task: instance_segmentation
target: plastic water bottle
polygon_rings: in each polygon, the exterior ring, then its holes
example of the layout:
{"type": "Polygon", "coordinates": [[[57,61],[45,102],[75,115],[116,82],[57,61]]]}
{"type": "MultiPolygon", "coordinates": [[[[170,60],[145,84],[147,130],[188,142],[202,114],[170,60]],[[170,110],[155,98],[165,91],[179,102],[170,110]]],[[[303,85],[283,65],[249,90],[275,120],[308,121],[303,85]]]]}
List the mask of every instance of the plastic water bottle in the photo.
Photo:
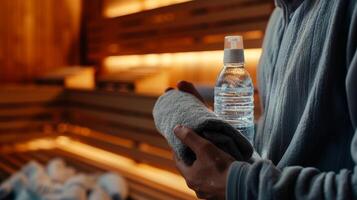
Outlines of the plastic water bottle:
{"type": "Polygon", "coordinates": [[[224,59],[224,66],[218,77],[215,88],[215,95],[214,110],[217,115],[237,129],[252,143],[254,136],[254,87],[248,71],[244,67],[244,57],[243,40],[241,36],[225,36],[224,59]]]}

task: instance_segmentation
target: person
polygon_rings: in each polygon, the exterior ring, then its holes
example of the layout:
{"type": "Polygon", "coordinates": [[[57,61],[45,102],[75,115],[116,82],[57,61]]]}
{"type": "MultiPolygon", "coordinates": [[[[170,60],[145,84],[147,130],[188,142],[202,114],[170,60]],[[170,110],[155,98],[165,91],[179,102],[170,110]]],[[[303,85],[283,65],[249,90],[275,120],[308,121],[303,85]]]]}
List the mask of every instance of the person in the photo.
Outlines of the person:
{"type": "MultiPolygon", "coordinates": [[[[253,145],[257,153],[261,155],[261,159],[251,163],[237,161],[188,128],[178,125],[174,130],[177,137],[185,144],[193,150],[197,158],[192,166],[187,166],[180,160],[175,157],[176,166],[186,180],[188,186],[195,191],[199,198],[212,199],[244,200],[265,199],[357,199],[357,140],[357,0],[275,0],[276,7],[271,16],[265,36],[262,55],[259,66],[259,92],[264,112],[258,122],[253,145]]],[[[179,82],[178,89],[192,94],[202,100],[192,84],[185,82],[179,82]]]]}

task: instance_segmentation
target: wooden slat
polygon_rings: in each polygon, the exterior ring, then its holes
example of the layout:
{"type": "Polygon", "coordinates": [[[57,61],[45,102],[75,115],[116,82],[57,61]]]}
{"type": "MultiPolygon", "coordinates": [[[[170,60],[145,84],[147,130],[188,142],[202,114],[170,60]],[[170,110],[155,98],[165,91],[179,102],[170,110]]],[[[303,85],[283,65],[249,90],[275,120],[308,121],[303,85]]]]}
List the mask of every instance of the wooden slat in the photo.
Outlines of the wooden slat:
{"type": "Polygon", "coordinates": [[[9,176],[9,174],[8,174],[4,171],[0,170],[0,181],[2,182],[6,180],[9,176]]]}
{"type": "MultiPolygon", "coordinates": [[[[139,20],[143,18],[146,18],[160,12],[165,13],[178,12],[176,11],[198,10],[202,8],[208,8],[210,9],[215,8],[218,6],[228,6],[232,4],[245,4],[250,3],[254,4],[264,2],[268,2],[271,0],[226,0],[222,1],[212,0],[195,0],[193,1],[171,5],[154,9],[144,11],[114,18],[113,19],[113,20],[130,21],[139,20]]],[[[98,23],[92,23],[97,21],[95,20],[101,20],[101,18],[96,18],[96,19],[92,21],[93,20],[89,21],[92,22],[91,26],[100,26],[98,23]]]]}
{"type": "Polygon", "coordinates": [[[30,119],[28,120],[23,120],[4,122],[0,122],[0,132],[3,132],[15,130],[19,130],[24,131],[24,130],[31,131],[38,130],[42,130],[43,126],[46,124],[51,124],[53,123],[51,119],[38,120],[36,119],[32,120],[30,119]]]}
{"type": "Polygon", "coordinates": [[[37,138],[48,136],[54,136],[54,135],[47,133],[43,133],[42,131],[38,131],[34,132],[31,130],[30,129],[18,130],[14,129],[16,130],[0,132],[0,145],[5,144],[9,144],[23,142],[37,138]]]}
{"type": "Polygon", "coordinates": [[[77,159],[74,158],[76,157],[72,157],[68,156],[68,154],[63,153],[63,151],[55,149],[51,150],[42,152],[41,154],[45,154],[46,155],[50,158],[49,160],[56,158],[60,158],[64,160],[67,166],[74,167],[77,171],[87,173],[92,173],[90,174],[96,173],[103,172],[103,170],[99,168],[86,164],[84,162],[77,159]]]}
{"type": "Polygon", "coordinates": [[[45,135],[43,132],[45,128],[52,127],[59,122],[62,114],[62,110],[59,106],[61,101],[63,101],[62,95],[63,89],[58,87],[15,86],[2,86],[0,89],[0,133],[1,143],[5,144],[8,143],[24,141],[45,135]]]}
{"type": "Polygon", "coordinates": [[[72,119],[77,119],[86,118],[87,120],[92,119],[91,122],[86,122],[92,123],[98,120],[99,121],[105,121],[109,124],[117,124],[125,126],[134,127],[138,129],[142,129],[150,131],[156,131],[155,125],[154,124],[153,119],[143,118],[128,115],[124,114],[105,112],[103,112],[95,110],[79,108],[70,108],[66,110],[68,110],[70,114],[72,119]]]}
{"type": "Polygon", "coordinates": [[[68,165],[69,165],[74,162],[80,164],[82,166],[86,166],[86,168],[93,172],[97,172],[96,173],[100,172],[104,172],[105,171],[101,168],[96,166],[90,165],[87,164],[89,163],[83,162],[83,161],[79,159],[75,156],[71,154],[66,153],[66,152],[59,149],[56,149],[52,152],[54,153],[65,158],[65,159],[69,161],[68,165]]]}
{"type": "Polygon", "coordinates": [[[58,87],[52,87],[18,86],[12,86],[10,87],[0,87],[0,105],[3,104],[16,104],[37,103],[45,103],[56,100],[60,100],[60,97],[63,91],[63,89],[58,87]]]}
{"type": "Polygon", "coordinates": [[[65,132],[69,137],[76,138],[85,143],[105,149],[131,158],[138,161],[147,163],[176,172],[176,170],[171,159],[170,149],[167,144],[164,138],[156,131],[151,114],[153,105],[156,98],[143,97],[136,95],[118,95],[102,93],[89,93],[77,91],[69,91],[66,96],[72,101],[66,110],[67,114],[65,115],[67,120],[70,124],[77,125],[88,128],[95,131],[86,132],[82,134],[81,131],[69,131],[65,132]],[[122,145],[120,141],[116,142],[117,139],[123,138],[128,140],[134,142],[135,146],[122,145]],[[152,152],[149,148],[145,151],[138,147],[143,144],[153,145],[152,152]],[[144,105],[148,106],[138,110],[138,105],[144,105]]]}
{"type": "Polygon", "coordinates": [[[1,158],[2,162],[1,161],[0,164],[0,171],[2,171],[10,175],[11,174],[15,172],[16,170],[17,169],[10,167],[12,166],[7,165],[6,162],[3,162],[4,160],[5,159],[1,158]]]}
{"type": "Polygon", "coordinates": [[[152,109],[156,101],[157,97],[153,97],[133,94],[128,94],[100,91],[85,91],[71,90],[67,90],[65,95],[67,100],[72,103],[75,103],[83,105],[93,106],[97,106],[105,108],[114,109],[124,111],[130,111],[136,113],[146,114],[151,115],[152,109]]]}
{"type": "MultiPolygon", "coordinates": [[[[164,34],[162,34],[155,36],[155,35],[151,37],[153,37],[164,40],[169,39],[173,40],[177,38],[190,36],[198,38],[211,35],[218,34],[218,33],[222,34],[227,35],[227,33],[240,33],[242,36],[246,32],[257,30],[264,31],[266,27],[267,23],[267,21],[255,22],[251,22],[247,21],[249,22],[243,22],[239,24],[231,24],[220,27],[222,28],[217,29],[213,29],[208,32],[204,29],[200,28],[201,29],[191,29],[183,31],[176,31],[168,35],[164,34]]],[[[101,44],[95,43],[89,43],[89,48],[99,48],[101,44]]],[[[146,38],[137,38],[136,41],[140,42],[148,39],[146,38]]],[[[122,45],[127,43],[129,42],[125,40],[121,42],[122,45]]]]}
{"type": "Polygon", "coordinates": [[[28,163],[29,162],[33,160],[30,156],[19,152],[17,153],[12,154],[12,156],[13,156],[23,163],[23,165],[28,163]]]}
{"type": "Polygon", "coordinates": [[[14,167],[14,169],[19,170],[22,166],[22,165],[21,161],[17,160],[16,158],[11,156],[12,155],[6,154],[1,156],[2,160],[3,163],[7,163],[14,167]]]}
{"type": "MultiPolygon", "coordinates": [[[[151,199],[154,200],[166,200],[166,199],[162,197],[170,197],[167,199],[186,200],[193,200],[192,196],[182,193],[176,192],[178,191],[173,191],[169,188],[166,188],[165,186],[157,184],[148,180],[144,179],[140,179],[134,175],[130,174],[127,174],[121,171],[117,171],[119,170],[111,167],[112,166],[97,163],[90,160],[89,160],[83,156],[78,155],[74,155],[76,159],[80,160],[90,165],[96,166],[102,169],[109,171],[113,171],[117,172],[122,175],[126,178],[129,184],[129,188],[131,188],[133,183],[136,184],[142,185],[151,190],[151,193],[155,192],[162,193],[161,198],[159,197],[156,199],[151,199]]],[[[142,198],[146,197],[148,199],[146,200],[151,200],[150,195],[143,195],[147,192],[135,190],[140,194],[133,194],[133,196],[142,198]]],[[[67,152],[63,152],[69,156],[74,156],[73,154],[67,152]]],[[[135,189],[135,184],[134,187],[135,189]]]]}
{"type": "MultiPolygon", "coordinates": [[[[77,125],[87,127],[95,131],[84,135],[91,137],[95,139],[106,141],[110,141],[115,144],[118,143],[115,141],[122,138],[142,143],[146,143],[163,149],[169,150],[170,148],[165,140],[162,136],[155,132],[155,134],[142,131],[137,131],[126,129],[122,127],[117,127],[103,124],[98,121],[94,124],[90,122],[88,122],[84,119],[71,119],[71,122],[77,125]]],[[[74,134],[81,135],[80,133],[73,132],[74,134]]],[[[119,145],[121,144],[116,144],[119,145]]]]}
{"type": "Polygon", "coordinates": [[[26,106],[8,106],[4,108],[0,108],[0,119],[8,117],[8,118],[21,117],[45,116],[52,115],[56,113],[60,113],[62,110],[58,107],[41,106],[37,105],[33,106],[28,106],[24,105],[26,106]]]}
{"type": "MultiPolygon", "coordinates": [[[[155,26],[150,26],[149,21],[141,26],[129,27],[123,28],[119,26],[116,30],[115,28],[118,26],[114,26],[114,30],[117,31],[117,34],[131,33],[134,32],[143,32],[152,30],[171,29],[177,29],[181,27],[188,27],[193,26],[198,24],[207,23],[213,24],[222,21],[237,20],[242,20],[250,18],[264,17],[266,18],[270,15],[271,11],[271,3],[264,3],[260,4],[255,4],[235,9],[229,9],[223,10],[219,12],[211,12],[204,15],[195,15],[187,16],[187,18],[181,18],[170,21],[166,23],[151,24],[155,26]]],[[[115,24],[115,21],[110,21],[114,24],[115,24]]],[[[153,39],[155,38],[149,37],[153,39]]]]}
{"type": "MultiPolygon", "coordinates": [[[[170,41],[166,41],[169,43],[165,43],[155,42],[151,43],[146,46],[142,43],[142,48],[133,48],[133,46],[137,46],[139,44],[131,44],[127,46],[122,46],[120,52],[116,52],[106,51],[109,49],[101,49],[101,51],[95,52],[90,52],[90,57],[97,58],[103,58],[107,56],[122,55],[143,54],[147,54],[148,52],[153,53],[169,53],[173,52],[200,51],[211,51],[215,50],[222,49],[223,45],[223,36],[222,41],[213,43],[205,44],[197,42],[188,44],[181,44],[170,46],[165,46],[166,44],[170,44],[170,41]],[[189,45],[189,50],[188,48],[189,45]]],[[[262,39],[253,39],[251,40],[245,40],[244,45],[248,48],[260,48],[262,44],[262,39]]],[[[195,39],[191,41],[196,41],[195,39]]]]}
{"type": "MultiPolygon", "coordinates": [[[[178,52],[197,51],[218,50],[222,49],[222,41],[211,43],[205,42],[202,38],[218,33],[223,34],[239,34],[243,35],[251,31],[260,31],[264,33],[267,22],[274,7],[273,2],[268,0],[197,0],[188,2],[164,7],[114,18],[106,18],[100,17],[89,19],[87,28],[88,36],[88,58],[99,63],[107,56],[116,55],[121,55],[140,54],[178,52]]],[[[245,43],[245,48],[261,48],[263,36],[256,38],[246,38],[245,43]]],[[[96,8],[92,7],[85,11],[89,13],[93,12],[96,8]]]]}
{"type": "Polygon", "coordinates": [[[130,191],[131,195],[130,196],[134,199],[153,199],[171,200],[177,200],[177,198],[176,196],[168,195],[160,191],[154,190],[149,188],[145,185],[139,184],[135,182],[131,182],[129,183],[130,191]]]}
{"type": "Polygon", "coordinates": [[[147,163],[151,165],[171,171],[177,173],[176,167],[175,166],[172,160],[167,158],[144,152],[136,148],[129,148],[113,144],[109,141],[102,141],[88,137],[77,135],[70,134],[71,137],[77,139],[82,142],[93,146],[98,147],[111,152],[128,157],[135,160],[139,162],[147,163]]]}
{"type": "Polygon", "coordinates": [[[46,165],[50,159],[51,158],[49,158],[46,156],[44,154],[45,151],[30,151],[25,153],[29,155],[33,158],[38,162],[44,165],[46,165]]]}

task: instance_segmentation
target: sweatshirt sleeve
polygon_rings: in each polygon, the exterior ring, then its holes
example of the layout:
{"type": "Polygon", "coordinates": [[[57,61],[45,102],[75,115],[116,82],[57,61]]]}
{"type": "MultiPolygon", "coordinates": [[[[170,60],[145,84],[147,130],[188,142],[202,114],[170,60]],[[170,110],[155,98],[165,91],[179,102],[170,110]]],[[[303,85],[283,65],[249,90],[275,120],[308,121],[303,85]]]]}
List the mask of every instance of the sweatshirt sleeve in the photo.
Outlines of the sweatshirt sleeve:
{"type": "Polygon", "coordinates": [[[316,200],[349,199],[357,199],[357,166],[354,172],[344,169],[338,173],[330,172],[320,172],[317,168],[289,167],[282,169],[276,168],[270,161],[262,160],[251,165],[243,162],[234,162],[231,166],[229,171],[227,187],[227,200],[247,200],[262,199],[266,200],[275,199],[300,199],[307,200],[312,199],[316,200]]]}
{"type": "Polygon", "coordinates": [[[357,82],[357,15],[356,2],[352,8],[351,28],[349,34],[349,47],[347,52],[348,68],[346,80],[346,84],[347,100],[350,112],[350,116],[352,123],[355,128],[355,133],[351,145],[351,154],[356,166],[352,170],[342,169],[337,173],[333,172],[322,172],[315,168],[308,167],[304,168],[299,166],[286,167],[282,169],[275,166],[269,160],[261,160],[251,164],[236,161],[230,166],[227,183],[227,200],[252,200],[257,199],[261,200],[282,199],[296,199],[307,200],[311,199],[318,200],[334,200],[357,199],[357,88],[356,90],[357,82]]]}

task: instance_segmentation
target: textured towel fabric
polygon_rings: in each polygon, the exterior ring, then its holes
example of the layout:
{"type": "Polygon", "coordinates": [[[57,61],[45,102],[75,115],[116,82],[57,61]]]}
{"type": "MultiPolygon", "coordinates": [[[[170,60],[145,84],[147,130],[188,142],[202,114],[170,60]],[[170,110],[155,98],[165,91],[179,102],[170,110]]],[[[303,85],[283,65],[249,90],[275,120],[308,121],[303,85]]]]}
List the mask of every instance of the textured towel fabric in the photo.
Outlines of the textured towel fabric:
{"type": "Polygon", "coordinates": [[[96,186],[91,192],[89,196],[88,200],[111,200],[114,198],[111,198],[107,192],[103,190],[104,189],[99,186],[96,186]]]}
{"type": "Polygon", "coordinates": [[[123,199],[121,200],[127,199],[128,195],[129,195],[128,186],[124,178],[120,176],[118,176],[114,173],[105,173],[107,174],[103,174],[97,181],[98,185],[102,188],[110,195],[112,199],[123,199]]]}
{"type": "Polygon", "coordinates": [[[56,159],[52,159],[48,164],[46,168],[47,168],[47,172],[49,176],[52,180],[53,181],[60,183],[64,183],[67,179],[75,175],[76,172],[75,171],[72,167],[66,166],[66,164],[63,160],[59,158],[54,158],[56,159]]]}
{"type": "Polygon", "coordinates": [[[201,102],[197,98],[190,94],[176,90],[171,90],[162,95],[157,101],[153,110],[153,114],[156,126],[160,133],[164,136],[179,158],[183,160],[187,165],[191,165],[196,158],[193,152],[178,139],[174,134],[173,130],[176,125],[182,125],[191,128],[200,135],[210,141],[218,147],[238,160],[247,160],[251,157],[253,150],[248,140],[235,129],[227,123],[221,120],[201,102]]]}
{"type": "Polygon", "coordinates": [[[259,66],[259,92],[264,112],[259,122],[255,136],[254,146],[263,159],[250,165],[243,162],[235,162],[231,165],[228,177],[227,190],[227,200],[263,200],[289,199],[310,200],[357,199],[357,22],[357,0],[276,0],[277,7],[272,14],[265,36],[263,51],[259,66]]]}

